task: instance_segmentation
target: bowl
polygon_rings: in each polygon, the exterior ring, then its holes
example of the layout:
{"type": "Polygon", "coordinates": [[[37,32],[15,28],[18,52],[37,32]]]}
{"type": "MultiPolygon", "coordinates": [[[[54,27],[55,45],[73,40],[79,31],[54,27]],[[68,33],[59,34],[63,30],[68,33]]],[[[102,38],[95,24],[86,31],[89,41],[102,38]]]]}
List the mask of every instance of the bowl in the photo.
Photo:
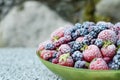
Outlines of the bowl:
{"type": "Polygon", "coordinates": [[[54,64],[48,61],[44,60],[41,58],[40,58],[39,54],[37,54],[43,64],[50,70],[54,73],[62,78],[62,80],[120,80],[120,70],[94,70],[84,69],[80,69],[69,67],[63,66],[56,64],[54,64]]]}

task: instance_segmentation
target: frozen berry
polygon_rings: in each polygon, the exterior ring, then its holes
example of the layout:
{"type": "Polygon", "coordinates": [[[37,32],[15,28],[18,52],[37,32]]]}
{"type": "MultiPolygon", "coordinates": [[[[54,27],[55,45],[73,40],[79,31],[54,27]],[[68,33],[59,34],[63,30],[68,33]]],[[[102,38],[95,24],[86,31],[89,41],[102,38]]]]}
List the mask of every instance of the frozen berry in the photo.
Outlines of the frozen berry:
{"type": "Polygon", "coordinates": [[[89,68],[92,70],[108,70],[109,69],[107,63],[101,58],[97,58],[93,60],[90,64],[89,68]]]}
{"type": "Polygon", "coordinates": [[[75,51],[72,55],[73,60],[76,61],[84,59],[83,58],[83,54],[79,51],[75,51]]]}
{"type": "Polygon", "coordinates": [[[70,53],[71,48],[70,47],[68,44],[62,44],[59,48],[58,50],[62,53],[64,54],[65,53],[70,53]]]}
{"type": "Polygon", "coordinates": [[[103,40],[104,41],[108,40],[114,43],[116,43],[117,37],[116,33],[114,31],[110,30],[105,30],[101,31],[98,35],[98,38],[103,40]]]}

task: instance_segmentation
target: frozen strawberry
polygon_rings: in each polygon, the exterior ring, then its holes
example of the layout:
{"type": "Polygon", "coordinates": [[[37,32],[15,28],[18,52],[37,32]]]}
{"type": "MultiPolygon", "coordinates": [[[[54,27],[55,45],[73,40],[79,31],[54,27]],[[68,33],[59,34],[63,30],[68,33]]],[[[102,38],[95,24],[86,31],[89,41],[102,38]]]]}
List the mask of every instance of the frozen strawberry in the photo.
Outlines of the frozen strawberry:
{"type": "Polygon", "coordinates": [[[82,43],[84,39],[84,37],[79,37],[75,40],[82,43]]]}
{"type": "Polygon", "coordinates": [[[59,60],[58,58],[54,58],[53,60],[52,58],[52,63],[56,64],[60,61],[59,60]]]}
{"type": "Polygon", "coordinates": [[[51,58],[52,58],[53,54],[57,51],[51,50],[43,50],[42,52],[41,50],[40,56],[42,59],[47,60],[51,58]]]}
{"type": "Polygon", "coordinates": [[[57,64],[64,66],[73,67],[74,66],[74,62],[72,58],[69,53],[65,54],[62,54],[59,59],[59,63],[57,64]]]}
{"type": "Polygon", "coordinates": [[[103,57],[109,57],[111,60],[113,58],[116,52],[116,46],[114,44],[110,44],[112,45],[104,46],[102,47],[101,50],[103,57]]]}
{"type": "Polygon", "coordinates": [[[71,49],[69,45],[67,44],[62,44],[59,48],[58,50],[62,53],[64,54],[65,53],[70,53],[71,49]]]}
{"type": "Polygon", "coordinates": [[[37,53],[39,53],[43,50],[45,49],[46,44],[51,42],[52,41],[48,40],[46,41],[45,41],[39,44],[37,51],[37,53]]]}
{"type": "Polygon", "coordinates": [[[110,30],[105,30],[101,31],[98,35],[98,39],[102,39],[104,41],[108,40],[114,43],[116,43],[117,37],[116,33],[114,31],[110,30]]]}
{"type": "Polygon", "coordinates": [[[109,69],[107,63],[101,58],[97,58],[93,60],[90,64],[89,68],[92,70],[108,70],[109,69]]]}
{"type": "Polygon", "coordinates": [[[87,47],[88,48],[83,51],[83,56],[86,61],[90,62],[95,58],[102,58],[102,55],[99,49],[96,45],[91,45],[87,47]]]}
{"type": "Polygon", "coordinates": [[[105,57],[103,58],[106,63],[108,63],[112,60],[108,57],[105,57]]]}
{"type": "Polygon", "coordinates": [[[60,38],[64,36],[64,29],[65,28],[61,27],[57,29],[51,34],[51,37],[52,41],[58,40],[60,38]]]}

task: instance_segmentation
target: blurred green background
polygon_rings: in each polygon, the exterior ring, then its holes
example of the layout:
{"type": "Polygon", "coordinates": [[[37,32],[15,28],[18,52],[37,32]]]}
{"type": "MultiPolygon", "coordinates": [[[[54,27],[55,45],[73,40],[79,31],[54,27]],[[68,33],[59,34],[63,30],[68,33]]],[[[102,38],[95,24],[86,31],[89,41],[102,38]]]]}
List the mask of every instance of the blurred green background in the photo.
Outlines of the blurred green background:
{"type": "Polygon", "coordinates": [[[56,29],[56,28],[67,25],[71,25],[77,22],[79,22],[81,23],[85,21],[91,21],[95,22],[102,21],[108,21],[114,23],[119,22],[120,20],[120,0],[0,0],[0,47],[37,47],[38,44],[43,41],[47,39],[49,39],[50,33],[56,29]]]}

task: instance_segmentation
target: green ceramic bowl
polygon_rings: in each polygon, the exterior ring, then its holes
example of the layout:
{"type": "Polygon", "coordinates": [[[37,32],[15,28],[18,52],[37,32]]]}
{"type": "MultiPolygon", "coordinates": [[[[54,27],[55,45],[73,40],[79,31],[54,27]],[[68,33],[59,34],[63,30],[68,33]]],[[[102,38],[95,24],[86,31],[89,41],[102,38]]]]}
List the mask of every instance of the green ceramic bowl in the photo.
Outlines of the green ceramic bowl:
{"type": "Polygon", "coordinates": [[[82,69],[77,69],[75,68],[62,66],[55,64],[52,63],[44,60],[39,57],[43,64],[50,70],[54,73],[63,78],[63,80],[120,80],[120,70],[96,70],[82,69]]]}

